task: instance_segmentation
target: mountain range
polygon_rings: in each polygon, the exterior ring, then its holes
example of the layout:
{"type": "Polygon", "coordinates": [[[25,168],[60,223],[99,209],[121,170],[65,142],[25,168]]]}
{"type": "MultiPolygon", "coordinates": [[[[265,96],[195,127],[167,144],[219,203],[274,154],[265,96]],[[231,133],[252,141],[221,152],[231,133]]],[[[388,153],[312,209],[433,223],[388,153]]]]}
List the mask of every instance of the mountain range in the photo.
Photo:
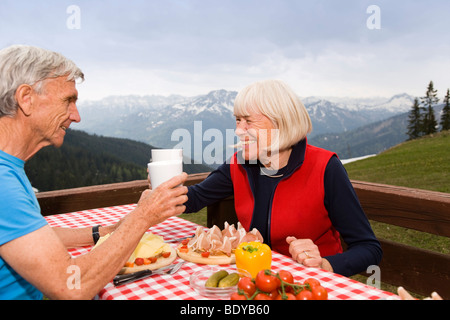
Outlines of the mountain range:
{"type": "MultiPolygon", "coordinates": [[[[78,105],[82,121],[77,124],[73,124],[72,128],[103,136],[132,139],[162,148],[169,148],[182,145],[189,157],[200,163],[205,163],[205,149],[213,150],[209,156],[217,160],[217,164],[222,163],[230,153],[227,147],[237,141],[233,134],[235,126],[235,119],[233,115],[233,105],[237,92],[224,90],[216,90],[204,95],[186,97],[177,95],[165,96],[112,96],[96,101],[84,101],[78,105]]],[[[361,156],[376,153],[406,140],[406,132],[407,114],[413,104],[414,97],[405,93],[388,98],[359,98],[309,97],[301,98],[311,118],[313,125],[313,131],[308,138],[310,143],[337,152],[341,158],[361,156]]]]}

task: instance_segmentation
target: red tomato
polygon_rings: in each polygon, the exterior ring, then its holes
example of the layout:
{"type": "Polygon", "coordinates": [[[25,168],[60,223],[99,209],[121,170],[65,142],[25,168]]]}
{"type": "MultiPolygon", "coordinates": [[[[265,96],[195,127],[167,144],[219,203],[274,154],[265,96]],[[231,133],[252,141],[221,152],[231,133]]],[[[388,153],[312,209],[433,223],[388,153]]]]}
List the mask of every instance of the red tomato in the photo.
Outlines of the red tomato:
{"type": "Polygon", "coordinates": [[[277,277],[270,274],[265,274],[265,270],[260,270],[262,271],[259,271],[255,279],[255,281],[256,287],[262,291],[267,292],[271,292],[276,289],[279,285],[279,281],[277,277]]]}
{"type": "Polygon", "coordinates": [[[189,250],[187,246],[182,246],[177,249],[181,252],[188,253],[189,250]]]}
{"type": "Polygon", "coordinates": [[[308,284],[310,285],[311,289],[316,286],[320,285],[320,283],[317,279],[313,278],[309,278],[305,280],[303,284],[305,285],[308,284]]]}
{"type": "Polygon", "coordinates": [[[230,297],[230,300],[246,300],[246,297],[244,295],[240,295],[238,292],[234,292],[230,297]]]}
{"type": "Polygon", "coordinates": [[[135,260],[135,264],[139,266],[144,264],[144,259],[142,258],[136,258],[135,260]]]}
{"type": "Polygon", "coordinates": [[[284,295],[286,295],[285,299],[283,299],[283,295],[281,294],[275,299],[278,300],[297,300],[295,295],[291,293],[287,293],[284,295]]]}
{"type": "Polygon", "coordinates": [[[238,288],[245,292],[246,293],[248,297],[250,297],[255,293],[256,289],[256,287],[254,283],[253,282],[251,277],[244,277],[240,279],[238,283],[238,288]]]}
{"type": "Polygon", "coordinates": [[[305,289],[301,291],[301,292],[296,295],[296,299],[299,300],[314,300],[313,293],[309,290],[305,289]]]}
{"type": "Polygon", "coordinates": [[[274,290],[269,293],[268,292],[268,296],[273,300],[277,300],[276,299],[279,295],[278,289],[276,289],[274,290]]]}
{"type": "Polygon", "coordinates": [[[210,253],[209,251],[204,251],[206,252],[202,252],[201,255],[201,256],[206,258],[209,257],[210,253]]]}
{"type": "Polygon", "coordinates": [[[170,256],[171,252],[163,252],[162,255],[164,258],[168,258],[170,256]]]}
{"type": "Polygon", "coordinates": [[[328,298],[328,293],[326,289],[320,285],[319,285],[312,288],[312,293],[315,300],[327,300],[328,298]]]}
{"type": "Polygon", "coordinates": [[[292,274],[288,271],[284,270],[282,270],[278,272],[279,276],[280,276],[281,280],[287,283],[294,283],[294,279],[292,274]]]}
{"type": "Polygon", "coordinates": [[[262,293],[258,293],[254,298],[253,300],[272,300],[272,299],[269,295],[262,293]]]}

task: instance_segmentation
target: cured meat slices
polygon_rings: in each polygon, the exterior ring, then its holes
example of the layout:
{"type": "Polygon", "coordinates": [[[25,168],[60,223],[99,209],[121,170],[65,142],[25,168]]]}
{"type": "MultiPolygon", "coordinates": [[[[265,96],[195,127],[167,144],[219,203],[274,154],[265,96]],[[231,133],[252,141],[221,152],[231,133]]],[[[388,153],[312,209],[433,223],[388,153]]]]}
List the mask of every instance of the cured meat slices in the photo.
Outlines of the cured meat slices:
{"type": "Polygon", "coordinates": [[[259,241],[263,243],[263,238],[258,230],[255,228],[249,232],[246,231],[238,221],[237,228],[233,225],[231,225],[227,222],[224,223],[224,229],[220,230],[218,226],[215,225],[206,231],[203,227],[199,226],[196,230],[193,238],[189,241],[187,245],[189,249],[195,252],[209,252],[213,255],[223,254],[230,256],[241,242],[259,241]]]}

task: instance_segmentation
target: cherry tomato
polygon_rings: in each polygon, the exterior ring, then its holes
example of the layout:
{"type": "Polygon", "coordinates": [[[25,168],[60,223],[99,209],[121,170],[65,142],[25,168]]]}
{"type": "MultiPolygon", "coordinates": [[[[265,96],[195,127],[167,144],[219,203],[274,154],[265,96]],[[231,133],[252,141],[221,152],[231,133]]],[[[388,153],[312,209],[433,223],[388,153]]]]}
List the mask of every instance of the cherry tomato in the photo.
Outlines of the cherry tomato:
{"type": "Polygon", "coordinates": [[[296,299],[299,300],[314,300],[314,298],[313,293],[309,290],[305,289],[296,295],[296,299]]]}
{"type": "Polygon", "coordinates": [[[251,278],[252,277],[244,277],[240,279],[238,283],[238,289],[240,289],[246,293],[248,297],[250,297],[255,293],[256,289],[256,287],[251,278]]]}
{"type": "Polygon", "coordinates": [[[278,288],[274,290],[269,293],[268,292],[268,296],[273,300],[277,300],[276,299],[279,295],[278,288]]]}
{"type": "Polygon", "coordinates": [[[320,285],[320,283],[317,279],[313,278],[309,278],[305,280],[303,284],[305,284],[303,285],[309,284],[309,285],[311,289],[316,286],[320,285]]]}
{"type": "Polygon", "coordinates": [[[183,241],[181,242],[183,246],[185,246],[189,243],[190,239],[183,239],[185,240],[181,240],[183,241]]]}
{"type": "Polygon", "coordinates": [[[135,260],[135,264],[139,266],[144,264],[144,259],[142,258],[136,258],[135,260]]]}
{"type": "Polygon", "coordinates": [[[238,293],[239,292],[235,292],[230,296],[230,300],[246,300],[246,297],[245,296],[238,293]]]}
{"type": "Polygon", "coordinates": [[[279,296],[275,299],[278,300],[297,300],[295,295],[291,293],[286,293],[285,295],[285,299],[283,299],[283,295],[282,294],[278,295],[279,296]]]}
{"type": "Polygon", "coordinates": [[[328,298],[328,293],[326,289],[320,285],[319,285],[312,288],[312,293],[315,300],[327,300],[328,298]]]}
{"type": "Polygon", "coordinates": [[[284,270],[282,270],[278,272],[279,276],[280,276],[281,280],[287,283],[294,283],[294,279],[292,274],[288,271],[284,270]]]}
{"type": "Polygon", "coordinates": [[[279,281],[277,277],[270,274],[265,274],[265,270],[260,270],[262,271],[259,271],[255,279],[255,281],[256,287],[262,291],[266,292],[270,292],[274,290],[278,287],[280,282],[279,281]]]}
{"type": "Polygon", "coordinates": [[[272,299],[269,295],[262,293],[258,293],[254,298],[254,300],[272,300],[272,299]]]}
{"type": "Polygon", "coordinates": [[[182,246],[180,247],[179,248],[180,253],[181,252],[188,253],[189,250],[187,246],[182,246]]]}
{"type": "Polygon", "coordinates": [[[209,251],[204,251],[206,252],[202,252],[201,255],[201,256],[205,258],[209,257],[210,253],[209,251]]]}
{"type": "Polygon", "coordinates": [[[162,255],[164,258],[168,258],[169,257],[171,253],[169,252],[163,252],[162,255]]]}

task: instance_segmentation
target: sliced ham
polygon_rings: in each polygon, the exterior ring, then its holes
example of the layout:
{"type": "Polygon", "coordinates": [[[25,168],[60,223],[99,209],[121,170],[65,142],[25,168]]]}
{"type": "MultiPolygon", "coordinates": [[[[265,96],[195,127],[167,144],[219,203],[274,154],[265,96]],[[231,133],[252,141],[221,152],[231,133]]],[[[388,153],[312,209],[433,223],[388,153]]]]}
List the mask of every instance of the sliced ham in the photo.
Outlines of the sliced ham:
{"type": "Polygon", "coordinates": [[[221,247],[219,249],[220,251],[228,256],[231,256],[232,250],[233,249],[231,244],[232,242],[232,238],[228,238],[228,236],[224,236],[223,242],[221,247]]]}
{"type": "Polygon", "coordinates": [[[223,231],[215,225],[206,231],[200,226],[197,228],[193,238],[189,241],[188,246],[191,250],[203,252],[204,251],[209,251],[213,254],[222,253],[228,256],[230,256],[240,243],[245,242],[258,241],[263,242],[263,239],[259,231],[255,228],[249,232],[246,231],[238,221],[237,226],[237,230],[234,225],[229,225],[228,222],[225,222],[223,231]]]}

